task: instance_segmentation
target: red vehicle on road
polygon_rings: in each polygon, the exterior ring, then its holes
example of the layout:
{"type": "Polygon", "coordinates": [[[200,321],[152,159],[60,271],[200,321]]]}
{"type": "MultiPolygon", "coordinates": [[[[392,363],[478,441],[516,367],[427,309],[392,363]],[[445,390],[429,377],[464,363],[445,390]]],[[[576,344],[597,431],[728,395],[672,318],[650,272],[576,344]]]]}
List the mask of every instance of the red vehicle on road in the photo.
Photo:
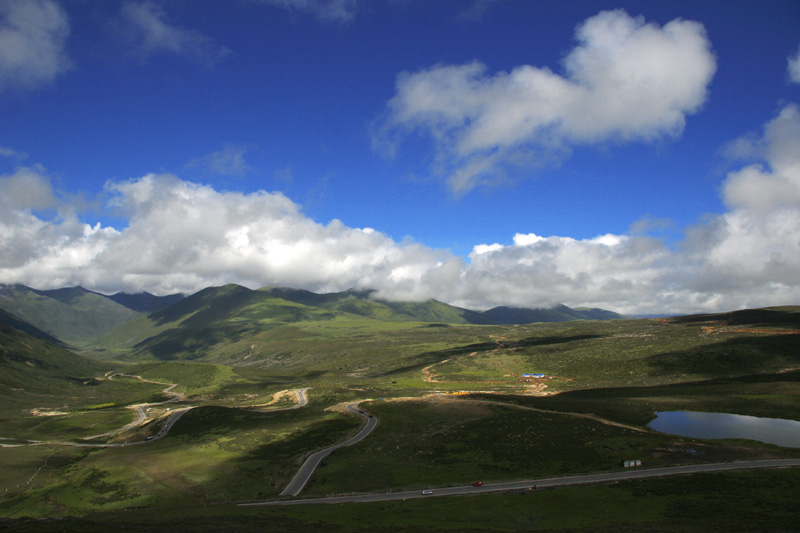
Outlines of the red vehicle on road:
{"type": "Polygon", "coordinates": [[[477,481],[473,483],[473,486],[478,487],[482,486],[484,484],[480,481],[477,481]]]}

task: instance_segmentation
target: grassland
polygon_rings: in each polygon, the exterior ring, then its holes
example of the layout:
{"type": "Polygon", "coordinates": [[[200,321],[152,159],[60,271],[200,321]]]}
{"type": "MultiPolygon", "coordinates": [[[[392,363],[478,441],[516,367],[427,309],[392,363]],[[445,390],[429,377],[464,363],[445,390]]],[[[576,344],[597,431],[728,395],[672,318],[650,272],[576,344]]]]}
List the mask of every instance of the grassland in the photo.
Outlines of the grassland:
{"type": "MultiPolygon", "coordinates": [[[[0,412],[0,437],[64,441],[123,426],[133,419],[132,405],[166,400],[163,384],[172,383],[183,398],[169,408],[191,407],[165,438],[139,446],[101,449],[72,448],[53,444],[0,449],[0,466],[10,474],[0,481],[0,518],[13,519],[8,528],[90,527],[111,521],[142,528],[192,530],[192,524],[238,530],[268,519],[274,530],[511,530],[692,530],[691,522],[722,528],[759,515],[758,502],[773,501],[768,525],[779,530],[788,523],[790,494],[797,495],[796,471],[710,475],[538,492],[532,495],[491,495],[393,503],[251,510],[223,504],[276,497],[307,454],[348,437],[359,425],[358,420],[328,408],[357,399],[381,421],[377,431],[356,446],[340,449],[326,459],[306,487],[304,495],[380,491],[528,478],[619,469],[620,459],[640,459],[649,466],[800,456],[800,450],[740,440],[701,440],[665,435],[646,429],[656,410],[716,411],[800,420],[800,345],[798,307],[725,315],[652,320],[625,320],[498,326],[372,320],[363,316],[314,316],[294,322],[278,320],[261,328],[222,312],[224,327],[214,325],[211,311],[167,312],[149,335],[158,337],[191,318],[216,332],[194,338],[194,360],[139,360],[136,350],[124,353],[117,344],[114,363],[62,359],[66,354],[27,338],[8,336],[4,349],[16,372],[26,371],[35,354],[52,351],[41,365],[62,361],[35,390],[6,394],[0,412]],[[243,407],[267,404],[278,391],[311,386],[309,407],[288,411],[257,412],[243,407]],[[71,517],[82,521],[18,522],[27,518],[71,517]],[[111,369],[147,379],[101,377],[111,369]],[[729,501],[714,495],[721,485],[732,493],[729,501]],[[708,501],[711,514],[703,515],[701,503],[708,501]],[[522,378],[525,373],[544,374],[541,378],[522,378]]],[[[154,414],[145,425],[114,437],[117,442],[143,439],[161,427],[154,414]]]]}
{"type": "Polygon", "coordinates": [[[80,519],[68,518],[46,521],[19,521],[5,524],[7,531],[44,533],[69,531],[106,532],[111,524],[120,531],[172,531],[176,532],[213,531],[237,532],[261,530],[295,532],[304,531],[364,532],[415,531],[579,531],[606,532],[631,531],[667,532],[726,531],[797,531],[796,504],[800,495],[795,471],[779,470],[680,477],[514,494],[498,494],[363,504],[233,508],[223,505],[161,507],[156,509],[145,508],[91,514],[80,519]]]}

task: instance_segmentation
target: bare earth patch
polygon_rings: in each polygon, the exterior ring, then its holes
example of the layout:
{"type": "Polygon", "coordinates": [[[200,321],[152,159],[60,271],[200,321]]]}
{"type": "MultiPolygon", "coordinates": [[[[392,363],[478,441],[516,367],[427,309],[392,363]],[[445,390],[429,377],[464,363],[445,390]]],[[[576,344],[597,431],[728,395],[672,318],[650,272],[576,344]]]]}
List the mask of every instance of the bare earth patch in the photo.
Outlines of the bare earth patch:
{"type": "Polygon", "coordinates": [[[34,416],[55,416],[66,415],[69,413],[55,410],[56,409],[40,408],[34,408],[29,411],[30,414],[34,416]]]}

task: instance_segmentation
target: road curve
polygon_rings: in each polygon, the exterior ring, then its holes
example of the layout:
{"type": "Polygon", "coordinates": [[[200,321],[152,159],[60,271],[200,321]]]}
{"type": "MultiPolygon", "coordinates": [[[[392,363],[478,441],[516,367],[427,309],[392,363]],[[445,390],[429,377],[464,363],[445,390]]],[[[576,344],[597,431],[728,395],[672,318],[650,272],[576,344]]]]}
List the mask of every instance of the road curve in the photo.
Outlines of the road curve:
{"type": "Polygon", "coordinates": [[[365,413],[357,408],[358,403],[351,403],[345,407],[357,415],[363,417],[367,422],[356,435],[345,441],[319,451],[309,456],[281,494],[281,496],[297,496],[302,490],[316,469],[322,461],[335,450],[343,447],[352,445],[362,440],[372,432],[378,426],[378,419],[365,413]]]}
{"type": "Polygon", "coordinates": [[[736,462],[690,465],[649,469],[640,469],[615,472],[517,481],[513,482],[489,483],[479,487],[467,486],[435,488],[430,495],[423,495],[420,490],[386,493],[354,495],[288,500],[267,501],[237,504],[241,506],[327,504],[400,500],[415,498],[513,491],[570,486],[676,475],[767,468],[796,467],[800,466],[800,459],[782,459],[777,460],[743,461],[736,462]]]}
{"type": "MultiPolygon", "coordinates": [[[[166,436],[176,422],[186,413],[197,406],[189,406],[173,410],[168,416],[168,420],[157,434],[144,440],[121,443],[59,442],[48,441],[28,440],[18,443],[2,443],[0,447],[16,447],[25,446],[56,445],[76,447],[103,448],[134,446],[153,442],[166,436]]],[[[164,389],[163,393],[174,395],[171,399],[161,402],[141,405],[136,408],[137,420],[119,429],[98,435],[79,439],[84,441],[112,435],[139,425],[145,421],[147,417],[144,411],[145,407],[175,402],[183,397],[178,393],[170,392],[178,384],[166,384],[171,386],[164,389]]],[[[310,387],[295,390],[297,403],[290,407],[263,411],[269,412],[295,409],[306,406],[308,402],[307,393],[310,387]]],[[[116,375],[121,375],[155,383],[161,383],[143,379],[139,376],[133,376],[115,373],[105,377],[110,380],[116,375]]]]}
{"type": "Polygon", "coordinates": [[[307,391],[312,387],[305,387],[307,388],[296,389],[295,392],[297,403],[292,406],[280,409],[273,409],[272,411],[290,410],[297,409],[304,407],[308,404],[307,391]]]}
{"type": "Polygon", "coordinates": [[[85,441],[97,439],[117,434],[141,425],[147,420],[146,408],[150,407],[179,401],[183,396],[179,393],[171,392],[178,384],[173,384],[145,379],[138,375],[132,375],[120,373],[106,373],[105,378],[111,380],[116,376],[123,376],[137,379],[144,382],[168,385],[162,392],[173,397],[165,401],[138,405],[135,409],[137,419],[130,423],[118,429],[101,434],[85,437],[79,439],[85,441]]]}

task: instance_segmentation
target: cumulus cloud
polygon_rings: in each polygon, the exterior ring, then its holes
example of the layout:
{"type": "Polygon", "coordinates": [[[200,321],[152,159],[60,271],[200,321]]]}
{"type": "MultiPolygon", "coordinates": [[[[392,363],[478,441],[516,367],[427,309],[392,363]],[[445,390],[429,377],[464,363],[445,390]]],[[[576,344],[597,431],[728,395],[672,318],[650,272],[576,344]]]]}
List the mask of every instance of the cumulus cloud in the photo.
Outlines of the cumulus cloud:
{"type": "Polygon", "coordinates": [[[70,31],[68,18],[61,5],[49,0],[30,0],[24,1],[2,0],[0,4],[0,91],[9,88],[34,89],[51,82],[58,76],[70,68],[71,62],[65,50],[65,44],[70,31]]]}
{"type": "Polygon", "coordinates": [[[789,104],[784,107],[776,118],[766,125],[763,136],[758,137],[748,136],[741,138],[734,143],[740,153],[758,157],[768,163],[768,167],[758,163],[746,167],[729,175],[723,184],[723,198],[729,207],[765,215],[777,209],[800,205],[800,125],[800,107],[794,104],[789,104]]]}
{"type": "Polygon", "coordinates": [[[766,125],[762,134],[745,136],[736,143],[749,158],[757,157],[761,161],[729,173],[720,190],[730,211],[710,218],[687,231],[685,240],[672,250],[657,240],[641,235],[604,235],[591,239],[577,240],[566,237],[544,237],[533,234],[517,234],[510,245],[477,245],[470,256],[471,263],[465,271],[460,293],[451,295],[451,299],[467,306],[481,307],[481,302],[498,301],[494,295],[501,295],[511,305],[530,306],[530,302],[567,302],[573,305],[601,306],[627,313],[710,311],[800,302],[800,150],[800,107],[789,103],[766,125]]]}
{"type": "Polygon", "coordinates": [[[397,77],[395,96],[389,101],[387,116],[377,129],[375,144],[394,146],[399,138],[414,130],[430,134],[436,144],[437,168],[447,175],[448,185],[454,194],[464,194],[479,185],[494,182],[509,165],[547,161],[552,154],[564,153],[571,145],[607,142],[647,141],[680,135],[687,115],[697,112],[706,99],[708,86],[716,70],[716,62],[703,26],[696,22],[676,19],[661,27],[618,10],[602,12],[581,24],[576,31],[577,46],[563,60],[564,75],[524,64],[508,72],[490,73],[485,65],[477,61],[461,65],[439,65],[417,72],[404,72],[397,77]]]}
{"type": "Polygon", "coordinates": [[[9,212],[17,210],[34,210],[52,207],[56,205],[56,198],[44,168],[40,166],[18,168],[13,174],[0,176],[0,204],[9,212]]]}
{"type": "Polygon", "coordinates": [[[767,286],[784,287],[788,294],[796,293],[800,284],[800,149],[800,107],[795,104],[788,104],[766,126],[759,142],[765,159],[763,164],[754,164],[729,174],[722,187],[723,199],[731,209],[721,217],[713,234],[711,246],[706,248],[706,273],[722,273],[731,287],[767,286]]]}
{"type": "Polygon", "coordinates": [[[219,45],[212,39],[197,31],[170,24],[163,9],[151,2],[134,3],[130,2],[121,6],[121,15],[127,30],[126,34],[135,53],[143,61],[154,53],[165,52],[183,56],[207,65],[212,66],[232,54],[228,48],[219,45]]]}
{"type": "Polygon", "coordinates": [[[347,22],[352,20],[355,16],[359,0],[261,0],[260,2],[269,4],[295,12],[310,13],[319,20],[324,20],[338,22],[347,22]]]}
{"type": "Polygon", "coordinates": [[[110,207],[128,216],[129,226],[121,230],[77,223],[74,217],[52,221],[40,220],[21,204],[2,220],[0,248],[3,257],[10,260],[0,268],[0,279],[44,287],[80,284],[102,290],[147,290],[164,293],[176,291],[191,292],[208,285],[235,282],[254,287],[266,285],[294,286],[324,291],[360,287],[392,290],[393,294],[415,297],[418,282],[451,256],[416,243],[397,243],[379,231],[346,227],[338,220],[322,226],[303,215],[298,205],[279,193],[221,193],[207,186],[187,182],[170,175],[148,175],[136,180],[109,184],[110,207]]]}
{"type": "Polygon", "coordinates": [[[798,47],[798,51],[794,56],[789,58],[787,62],[787,73],[791,82],[800,83],[800,47],[798,47]]]}
{"type": "Polygon", "coordinates": [[[231,177],[241,177],[249,173],[251,169],[244,159],[247,152],[247,147],[243,146],[227,144],[220,150],[191,161],[187,166],[194,167],[201,167],[214,174],[231,177]]]}
{"type": "Polygon", "coordinates": [[[470,254],[471,264],[467,270],[462,293],[458,299],[459,303],[468,307],[485,307],[487,301],[496,301],[494,295],[502,294],[508,306],[531,307],[530,302],[538,302],[539,307],[559,302],[567,302],[573,305],[594,305],[611,296],[617,305],[608,306],[614,309],[629,311],[628,305],[640,297],[645,299],[638,304],[646,308],[648,299],[663,299],[663,294],[648,294],[663,276],[665,264],[669,264],[670,252],[661,242],[645,237],[632,237],[620,235],[604,235],[591,239],[579,240],[559,236],[544,237],[533,234],[516,234],[511,245],[494,245],[489,250],[478,247],[470,254]]]}
{"type": "Polygon", "coordinates": [[[351,228],[336,220],[323,225],[305,216],[299,206],[284,195],[262,191],[250,193],[223,192],[170,175],[152,175],[107,185],[109,208],[128,219],[127,227],[119,229],[83,223],[54,191],[43,167],[30,166],[0,177],[0,281],[18,282],[45,289],[80,284],[99,291],[191,292],[207,286],[235,282],[254,288],[271,285],[299,287],[324,292],[356,287],[377,289],[381,296],[398,299],[436,299],[478,310],[500,305],[539,307],[559,302],[572,306],[602,307],[624,313],[688,313],[796,303],[800,300],[800,150],[800,106],[788,103],[758,134],[745,137],[749,156],[760,159],[729,173],[720,190],[729,211],[706,219],[687,230],[684,240],[671,247],[641,231],[654,222],[634,223],[629,235],[606,234],[587,239],[519,233],[508,243],[477,244],[467,259],[411,241],[398,242],[372,228],[351,228]],[[59,214],[48,220],[42,208],[59,214]]]}

